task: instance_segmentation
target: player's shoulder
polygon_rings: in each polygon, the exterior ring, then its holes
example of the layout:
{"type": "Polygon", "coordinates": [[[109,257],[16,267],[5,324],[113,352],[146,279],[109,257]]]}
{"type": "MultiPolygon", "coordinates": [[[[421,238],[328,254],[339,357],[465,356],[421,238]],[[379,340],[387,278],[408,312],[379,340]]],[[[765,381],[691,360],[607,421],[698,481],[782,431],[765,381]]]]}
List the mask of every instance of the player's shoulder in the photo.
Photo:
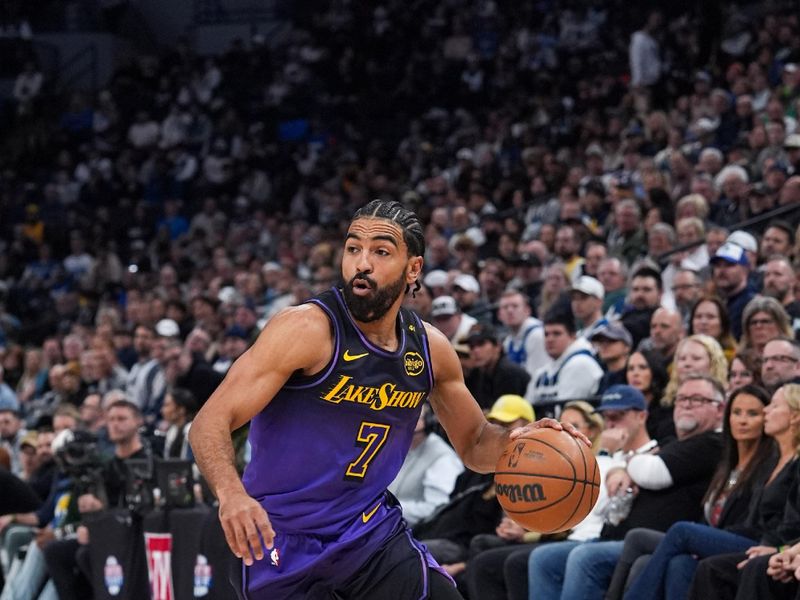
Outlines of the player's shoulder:
{"type": "Polygon", "coordinates": [[[262,332],[262,337],[273,339],[277,336],[286,336],[287,338],[301,340],[306,344],[310,339],[331,338],[331,325],[329,317],[321,307],[311,303],[283,308],[270,319],[262,332]]]}
{"type": "Polygon", "coordinates": [[[447,378],[452,373],[461,373],[461,367],[454,349],[450,341],[439,329],[427,322],[423,321],[424,326],[427,334],[433,368],[437,379],[447,378]]]}
{"type": "Polygon", "coordinates": [[[437,348],[452,349],[452,345],[449,340],[440,330],[430,323],[424,320],[422,321],[432,352],[437,348]]]}

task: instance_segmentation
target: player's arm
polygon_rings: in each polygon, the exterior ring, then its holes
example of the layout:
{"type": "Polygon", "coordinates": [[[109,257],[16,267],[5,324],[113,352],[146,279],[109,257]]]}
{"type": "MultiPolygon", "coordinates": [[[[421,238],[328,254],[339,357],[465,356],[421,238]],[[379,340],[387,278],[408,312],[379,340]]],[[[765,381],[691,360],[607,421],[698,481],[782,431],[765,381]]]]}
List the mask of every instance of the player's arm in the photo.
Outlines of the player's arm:
{"type": "Polygon", "coordinates": [[[286,309],[271,319],[252,347],[234,362],[225,378],[194,419],[189,435],[189,439],[196,462],[220,503],[220,517],[227,540],[233,552],[247,562],[251,561],[248,540],[258,560],[263,556],[258,535],[259,531],[269,548],[274,535],[266,514],[258,503],[248,496],[235,468],[235,458],[230,433],[247,422],[264,409],[292,374],[299,371],[310,374],[320,371],[330,359],[332,348],[329,320],[319,308],[309,305],[286,309]]]}
{"type": "MultiPolygon", "coordinates": [[[[523,428],[510,432],[505,428],[488,422],[479,406],[465,384],[460,363],[449,341],[440,331],[426,324],[430,345],[434,376],[434,386],[430,399],[432,407],[455,449],[466,466],[474,471],[484,473],[493,472],[505,446],[509,440],[522,434],[528,428],[523,428]]],[[[530,425],[530,428],[548,427],[564,429],[560,423],[552,419],[542,419],[530,425]]],[[[589,443],[587,439],[568,425],[567,430],[589,443]]]]}

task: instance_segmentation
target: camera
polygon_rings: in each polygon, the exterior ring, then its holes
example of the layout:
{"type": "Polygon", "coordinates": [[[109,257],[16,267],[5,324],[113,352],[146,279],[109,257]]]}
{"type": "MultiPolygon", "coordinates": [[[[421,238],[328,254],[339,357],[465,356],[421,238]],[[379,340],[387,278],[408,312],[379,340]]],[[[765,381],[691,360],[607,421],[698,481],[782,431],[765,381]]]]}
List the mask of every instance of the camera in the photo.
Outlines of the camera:
{"type": "Polygon", "coordinates": [[[93,495],[106,505],[108,504],[106,489],[103,474],[103,466],[102,459],[97,446],[97,440],[91,433],[79,430],[75,431],[66,430],[54,440],[55,458],[58,465],[75,483],[75,492],[77,496],[88,494],[93,495]]]}

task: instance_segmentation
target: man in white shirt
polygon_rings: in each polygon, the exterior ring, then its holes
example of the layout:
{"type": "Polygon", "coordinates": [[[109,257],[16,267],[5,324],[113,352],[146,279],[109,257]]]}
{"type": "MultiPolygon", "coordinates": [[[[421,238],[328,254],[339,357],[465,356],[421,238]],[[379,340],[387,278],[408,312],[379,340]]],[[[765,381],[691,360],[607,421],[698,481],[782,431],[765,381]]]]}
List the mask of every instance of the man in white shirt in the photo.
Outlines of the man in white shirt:
{"type": "Polygon", "coordinates": [[[439,296],[433,300],[431,308],[431,318],[432,324],[444,334],[450,341],[454,345],[458,344],[462,339],[466,338],[472,327],[477,323],[477,319],[461,312],[460,308],[455,299],[451,296],[439,296]]]}
{"type": "Polygon", "coordinates": [[[592,348],[588,341],[583,338],[577,338],[574,319],[570,313],[553,312],[544,318],[545,350],[551,359],[549,363],[538,370],[534,377],[532,395],[534,405],[548,404],[592,397],[597,391],[599,383],[603,375],[603,369],[594,357],[592,348]]]}
{"type": "Polygon", "coordinates": [[[451,446],[435,433],[436,418],[426,403],[421,412],[412,438],[411,447],[398,474],[388,489],[400,501],[405,519],[411,526],[428,517],[440,506],[448,502],[457,477],[464,469],[463,464],[451,446]]]}
{"type": "Polygon", "coordinates": [[[604,291],[603,284],[594,277],[582,276],[573,284],[570,294],[572,312],[581,327],[578,336],[589,340],[598,328],[608,324],[608,320],[602,315],[602,309],[604,298],[604,291]]]}

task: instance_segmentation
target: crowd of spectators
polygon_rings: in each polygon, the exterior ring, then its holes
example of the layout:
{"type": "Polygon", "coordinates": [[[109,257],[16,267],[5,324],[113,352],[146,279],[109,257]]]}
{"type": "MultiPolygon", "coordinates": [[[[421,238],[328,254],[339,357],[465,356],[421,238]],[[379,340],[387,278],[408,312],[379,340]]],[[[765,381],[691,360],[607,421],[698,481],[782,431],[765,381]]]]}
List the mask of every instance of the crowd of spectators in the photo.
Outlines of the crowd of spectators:
{"type": "MultiPolygon", "coordinates": [[[[728,391],[750,381],[774,390],[800,374],[798,265],[800,253],[800,23],[789,3],[676,3],[657,11],[624,3],[556,0],[534,3],[495,0],[356,3],[341,0],[294,12],[293,30],[284,43],[272,45],[261,36],[235,41],[219,56],[198,56],[187,37],[165,50],[128,57],[102,90],[58,95],[31,59],[18,74],[12,96],[4,100],[0,126],[8,135],[0,160],[0,429],[11,469],[33,483],[46,499],[47,477],[55,479],[48,434],[76,427],[91,431],[112,455],[119,446],[105,420],[110,407],[127,407],[142,427],[144,447],[165,456],[192,459],[186,439],[192,416],[274,313],[339,283],[342,228],[356,209],[374,197],[397,199],[416,211],[426,226],[425,284],[406,303],[448,336],[462,361],[468,386],[487,413],[500,397],[524,398],[542,416],[627,383],[641,392],[646,413],[646,438],[616,441],[608,451],[634,451],[652,437],[664,448],[676,437],[673,413],[684,377],[702,372],[728,391]]],[[[582,405],[586,428],[601,428],[582,405]]],[[[470,562],[458,555],[458,573],[470,572],[470,562]]],[[[238,443],[240,465],[247,461],[247,445],[238,443]]],[[[428,515],[435,507],[417,497],[428,515]]]]}

